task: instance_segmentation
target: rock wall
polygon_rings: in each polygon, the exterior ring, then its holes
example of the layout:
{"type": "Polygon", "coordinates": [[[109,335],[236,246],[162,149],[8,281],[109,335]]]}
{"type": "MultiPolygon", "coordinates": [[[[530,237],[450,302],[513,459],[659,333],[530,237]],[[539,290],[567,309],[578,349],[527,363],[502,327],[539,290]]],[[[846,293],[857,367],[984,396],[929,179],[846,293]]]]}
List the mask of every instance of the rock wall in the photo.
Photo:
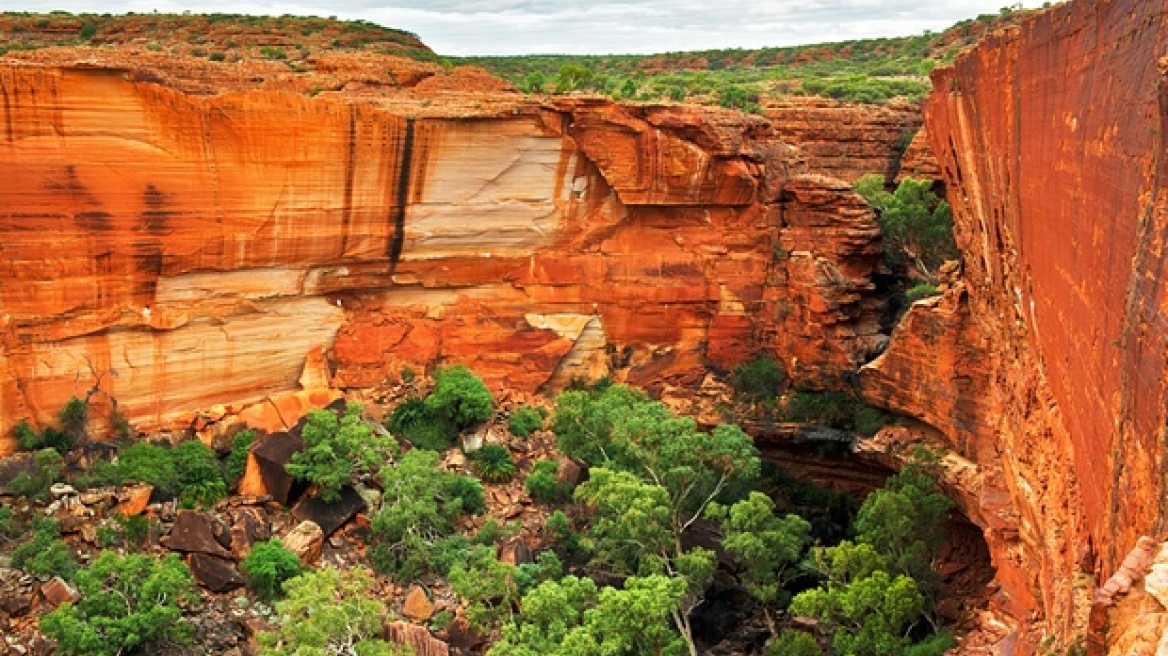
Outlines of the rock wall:
{"type": "Polygon", "coordinates": [[[1048,634],[1065,639],[1085,628],[1084,598],[1113,571],[1141,534],[1163,537],[1167,510],[1168,308],[1163,277],[1168,216],[1165,192],[1165,54],[1168,50],[1168,17],[1161,2],[1146,0],[1066,3],[990,37],[934,77],[934,92],[926,106],[926,122],[955,213],[955,232],[963,258],[967,303],[914,307],[885,355],[866,374],[866,391],[904,412],[921,417],[946,433],[953,447],[975,457],[980,465],[999,469],[1017,518],[1015,543],[998,552],[999,578],[1015,575],[1029,592],[1013,587],[1015,617],[1030,604],[1048,634]],[[927,393],[907,393],[900,387],[912,380],[925,381],[927,393]]]}
{"type": "Polygon", "coordinates": [[[623,107],[593,98],[534,102],[513,94],[502,101],[337,94],[313,96],[248,89],[240,77],[229,92],[195,96],[102,61],[95,50],[83,65],[0,64],[0,299],[0,436],[21,417],[47,423],[70,395],[91,396],[103,414],[115,407],[141,428],[188,425],[197,410],[214,407],[213,418],[267,399],[301,393],[296,403],[269,402],[280,424],[318,390],[370,387],[440,362],[465,362],[494,384],[529,391],[604,372],[644,385],[695,384],[709,367],[728,368],[766,348],[799,365],[797,379],[811,387],[836,385],[840,368],[858,367],[879,340],[870,277],[879,265],[878,233],[870,210],[840,182],[789,170],[795,159],[763,120],[729,112],[666,106],[623,107]]]}
{"type": "Polygon", "coordinates": [[[896,175],[900,167],[901,157],[917,135],[923,121],[919,105],[902,102],[879,105],[848,103],[822,98],[792,96],[772,101],[765,107],[765,115],[774,123],[777,134],[786,142],[798,146],[810,170],[852,183],[865,175],[874,174],[892,177],[896,175]]]}

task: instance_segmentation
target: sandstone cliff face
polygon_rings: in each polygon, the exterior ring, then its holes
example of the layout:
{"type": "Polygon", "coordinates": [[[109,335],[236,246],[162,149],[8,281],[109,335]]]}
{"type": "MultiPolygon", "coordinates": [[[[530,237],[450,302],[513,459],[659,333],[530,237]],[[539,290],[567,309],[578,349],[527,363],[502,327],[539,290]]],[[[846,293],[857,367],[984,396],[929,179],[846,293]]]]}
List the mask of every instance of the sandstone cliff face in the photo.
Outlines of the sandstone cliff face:
{"type": "Polygon", "coordinates": [[[766,107],[766,116],[773,121],[777,133],[784,141],[799,147],[808,167],[813,171],[852,183],[864,175],[873,174],[888,176],[895,175],[900,167],[900,159],[922,125],[922,118],[918,104],[894,103],[880,106],[842,103],[831,99],[793,96],[774,101],[766,107]]]}
{"type": "MultiPolygon", "coordinates": [[[[926,121],[955,212],[955,233],[962,253],[969,305],[915,306],[888,352],[865,375],[866,392],[945,431],[954,447],[1001,471],[1017,516],[1017,547],[996,561],[1000,572],[1019,574],[1049,632],[1065,637],[1082,628],[1084,586],[1073,584],[1080,567],[1101,584],[1142,534],[1159,535],[1165,530],[1168,459],[1165,430],[1168,387],[1164,234],[1167,226],[1164,155],[1165,91],[1163,57],[1168,49],[1168,21],[1161,2],[1130,0],[1062,5],[990,38],[934,78],[935,91],[926,107],[926,121]],[[927,395],[896,389],[909,380],[925,381],[927,395]]],[[[1026,609],[1028,595],[1014,586],[1015,611],[1026,609]]]]}
{"type": "Polygon", "coordinates": [[[98,404],[114,405],[140,427],[185,425],[197,409],[219,406],[216,416],[269,397],[301,395],[271,404],[279,426],[283,412],[332,397],[315,391],[374,386],[401,373],[443,362],[465,362],[492,383],[528,391],[606,372],[644,385],[697,382],[709,366],[729,367],[767,347],[800,364],[798,380],[819,387],[833,384],[832,371],[860,364],[878,340],[870,275],[879,265],[877,232],[870,210],[837,181],[788,173],[788,151],[763,121],[732,113],[572,99],[539,104],[514,95],[475,106],[465,99],[326,94],[315,97],[250,89],[236,79],[233,92],[197,97],[90,60],[85,66],[0,65],[0,267],[2,316],[0,434],[21,417],[47,422],[69,396],[92,394],[98,404]]]}

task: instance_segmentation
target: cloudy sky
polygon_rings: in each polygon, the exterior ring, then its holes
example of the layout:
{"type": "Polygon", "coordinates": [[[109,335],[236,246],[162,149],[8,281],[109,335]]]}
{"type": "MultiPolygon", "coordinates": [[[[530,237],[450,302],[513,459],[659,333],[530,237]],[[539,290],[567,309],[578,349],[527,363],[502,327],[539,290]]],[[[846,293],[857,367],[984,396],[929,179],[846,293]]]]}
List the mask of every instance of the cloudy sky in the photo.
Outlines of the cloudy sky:
{"type": "MultiPolygon", "coordinates": [[[[648,53],[716,48],[779,46],[885,36],[912,35],[928,29],[939,31],[958,21],[982,13],[995,13],[1010,0],[757,0],[740,4],[723,0],[211,0],[0,0],[0,9],[12,11],[131,12],[210,12],[315,15],[367,20],[417,33],[431,48],[443,55],[556,53],[648,53]]],[[[1037,6],[1032,0],[1024,6],[1037,6]]]]}

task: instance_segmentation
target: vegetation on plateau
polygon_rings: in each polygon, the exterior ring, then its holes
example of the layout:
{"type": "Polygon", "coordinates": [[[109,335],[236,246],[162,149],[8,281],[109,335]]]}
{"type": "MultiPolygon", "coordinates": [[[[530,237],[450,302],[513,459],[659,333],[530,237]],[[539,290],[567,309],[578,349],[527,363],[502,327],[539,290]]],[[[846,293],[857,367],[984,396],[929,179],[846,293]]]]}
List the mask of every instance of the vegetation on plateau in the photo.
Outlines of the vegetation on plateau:
{"type": "Polygon", "coordinates": [[[898,97],[913,101],[923,98],[930,88],[928,73],[939,64],[951,62],[958,52],[987,33],[1017,20],[1028,12],[1015,8],[1004,8],[997,14],[986,14],[960,22],[942,33],[928,32],[910,37],[871,39],[791,47],[709,50],[647,55],[542,55],[451,58],[453,63],[480,66],[508,80],[527,93],[597,93],[624,100],[647,101],[697,102],[756,112],[769,100],[789,96],[816,96],[851,102],[882,103],[898,97]]]}

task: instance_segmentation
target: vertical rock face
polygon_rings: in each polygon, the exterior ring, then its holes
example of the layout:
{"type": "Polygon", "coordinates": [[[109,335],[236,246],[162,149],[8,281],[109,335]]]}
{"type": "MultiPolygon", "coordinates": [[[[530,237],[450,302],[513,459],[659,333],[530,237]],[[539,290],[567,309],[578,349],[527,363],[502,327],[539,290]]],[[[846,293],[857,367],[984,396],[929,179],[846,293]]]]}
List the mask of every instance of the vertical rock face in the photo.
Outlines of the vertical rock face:
{"type": "Polygon", "coordinates": [[[0,436],[20,417],[47,422],[70,395],[89,396],[107,412],[113,404],[141,428],[187,423],[195,410],[222,403],[231,412],[245,404],[306,389],[371,387],[399,375],[402,367],[425,368],[441,362],[465,362],[491,383],[528,391],[606,372],[640,384],[684,384],[699,381],[708,367],[729,367],[767,348],[794,363],[797,382],[820,387],[838,384],[838,367],[859,365],[878,340],[870,274],[879,266],[878,235],[870,210],[838,180],[789,174],[789,148],[776,139],[767,121],[734,113],[571,99],[540,104],[515,97],[481,111],[459,102],[293,95],[247,89],[198,97],[95,63],[84,66],[0,65],[0,280],[0,436]]]}
{"type": "Polygon", "coordinates": [[[1018,520],[1019,548],[996,564],[1023,576],[1050,631],[1068,636],[1082,616],[1080,597],[1090,592],[1072,584],[1078,567],[1106,578],[1142,534],[1162,535],[1168,510],[1166,427],[1168,404],[1168,308],[1164,279],[1167,226],[1164,57],[1168,49],[1168,17],[1160,1],[1069,2],[989,38],[934,77],[935,90],[926,107],[926,121],[955,212],[955,232],[963,257],[969,317],[956,323],[938,314],[944,308],[914,307],[902,330],[929,355],[909,354],[894,347],[867,377],[868,392],[943,429],[957,448],[979,443],[975,456],[987,466],[1001,467],[1018,520]],[[888,381],[922,378],[936,394],[924,399],[887,388],[888,381]],[[946,393],[973,397],[955,403],[946,393]]]}

